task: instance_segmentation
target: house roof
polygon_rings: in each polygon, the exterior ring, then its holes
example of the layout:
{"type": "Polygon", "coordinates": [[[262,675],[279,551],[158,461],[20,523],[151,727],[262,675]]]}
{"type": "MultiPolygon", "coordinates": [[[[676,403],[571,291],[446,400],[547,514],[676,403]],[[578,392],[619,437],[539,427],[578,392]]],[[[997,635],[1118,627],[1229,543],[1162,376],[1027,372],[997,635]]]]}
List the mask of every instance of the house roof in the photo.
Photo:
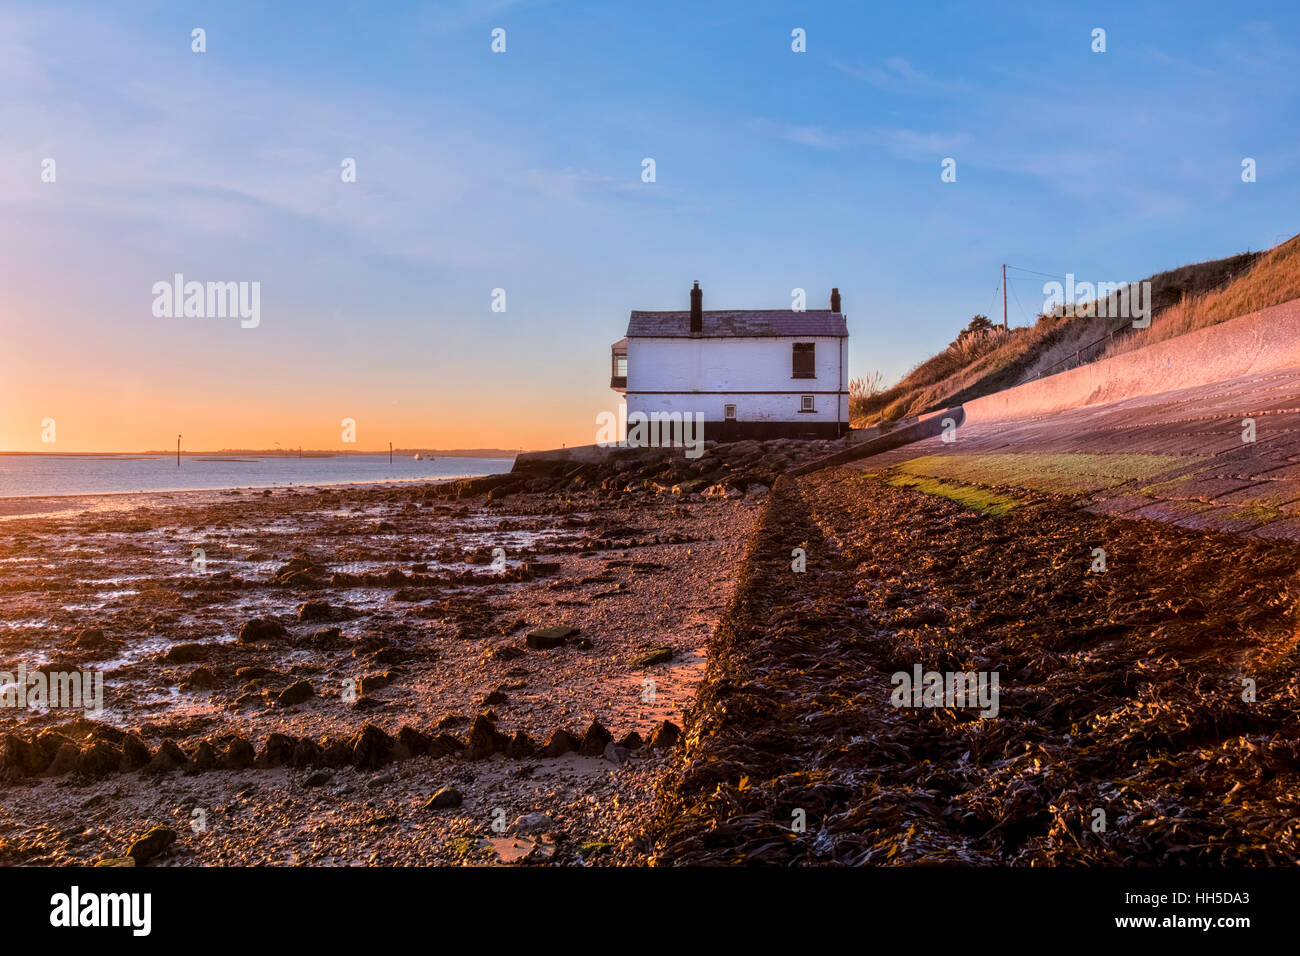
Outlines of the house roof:
{"type": "MultiPolygon", "coordinates": [[[[843,314],[824,310],[798,312],[789,310],[702,311],[702,337],[755,337],[848,336],[847,326],[843,314]]],[[[689,311],[631,311],[627,332],[627,337],[692,337],[689,311]]]]}

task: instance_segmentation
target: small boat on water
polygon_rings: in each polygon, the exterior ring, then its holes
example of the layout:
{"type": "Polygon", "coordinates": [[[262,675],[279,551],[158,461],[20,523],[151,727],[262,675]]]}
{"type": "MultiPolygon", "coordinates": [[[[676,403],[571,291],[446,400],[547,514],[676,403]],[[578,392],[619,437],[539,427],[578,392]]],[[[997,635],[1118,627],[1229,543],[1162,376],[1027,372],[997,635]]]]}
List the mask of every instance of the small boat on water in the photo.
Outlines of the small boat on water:
{"type": "Polygon", "coordinates": [[[422,455],[419,453],[417,453],[413,456],[416,461],[422,460],[422,455]]]}

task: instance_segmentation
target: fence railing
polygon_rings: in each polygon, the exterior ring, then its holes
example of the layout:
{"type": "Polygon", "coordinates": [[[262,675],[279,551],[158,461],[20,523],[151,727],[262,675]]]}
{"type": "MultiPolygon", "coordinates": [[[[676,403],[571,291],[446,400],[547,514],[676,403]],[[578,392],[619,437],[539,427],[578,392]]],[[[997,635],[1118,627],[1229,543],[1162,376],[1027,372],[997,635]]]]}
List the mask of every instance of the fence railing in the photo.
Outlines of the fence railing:
{"type": "Polygon", "coordinates": [[[1106,335],[1077,349],[1072,357],[1068,357],[1022,380],[1020,384],[1082,366],[1100,358],[1115,340],[1133,332],[1131,320],[1126,320],[1125,324],[1109,331],[1106,335]]]}

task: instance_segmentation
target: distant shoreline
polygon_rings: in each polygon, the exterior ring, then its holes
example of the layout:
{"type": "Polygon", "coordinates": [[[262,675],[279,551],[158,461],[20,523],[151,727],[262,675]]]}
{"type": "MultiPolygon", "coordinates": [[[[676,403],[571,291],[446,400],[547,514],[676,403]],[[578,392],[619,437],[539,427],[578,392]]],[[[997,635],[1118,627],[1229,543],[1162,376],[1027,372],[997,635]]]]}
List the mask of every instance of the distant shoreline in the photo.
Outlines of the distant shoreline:
{"type": "Polygon", "coordinates": [[[341,490],[389,485],[426,484],[437,485],[483,475],[469,475],[434,478],[415,478],[309,482],[269,486],[252,485],[199,488],[162,489],[31,495],[0,496],[0,521],[9,518],[36,517],[73,510],[78,511],[93,510],[96,503],[108,504],[108,499],[140,498],[143,505],[151,498],[188,496],[214,498],[233,494],[257,494],[261,492],[297,492],[327,489],[341,490]],[[59,506],[44,511],[38,506],[46,502],[59,506]],[[79,507],[77,502],[85,502],[84,507],[79,507]]]}
{"type": "MultiPolygon", "coordinates": [[[[225,456],[239,456],[265,458],[318,458],[351,457],[390,455],[389,449],[373,450],[292,450],[238,449],[194,450],[182,449],[181,457],[225,456]]],[[[91,458],[118,459],[138,459],[156,457],[175,457],[176,449],[166,450],[105,452],[0,451],[0,456],[91,458]]],[[[403,449],[393,448],[391,455],[406,457],[419,454],[423,457],[470,458],[514,458],[523,452],[517,449],[403,449]]]]}

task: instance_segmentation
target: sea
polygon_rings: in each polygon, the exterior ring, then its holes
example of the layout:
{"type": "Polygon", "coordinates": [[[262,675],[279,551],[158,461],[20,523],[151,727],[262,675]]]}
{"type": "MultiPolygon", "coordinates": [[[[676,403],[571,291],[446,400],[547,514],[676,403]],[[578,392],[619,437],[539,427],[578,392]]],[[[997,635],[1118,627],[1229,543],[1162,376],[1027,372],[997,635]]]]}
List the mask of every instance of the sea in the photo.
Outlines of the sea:
{"type": "Polygon", "coordinates": [[[403,457],[386,455],[274,456],[206,454],[181,456],[178,468],[176,455],[44,455],[0,454],[0,498],[205,490],[244,489],[437,480],[509,472],[514,458],[403,457]]]}

